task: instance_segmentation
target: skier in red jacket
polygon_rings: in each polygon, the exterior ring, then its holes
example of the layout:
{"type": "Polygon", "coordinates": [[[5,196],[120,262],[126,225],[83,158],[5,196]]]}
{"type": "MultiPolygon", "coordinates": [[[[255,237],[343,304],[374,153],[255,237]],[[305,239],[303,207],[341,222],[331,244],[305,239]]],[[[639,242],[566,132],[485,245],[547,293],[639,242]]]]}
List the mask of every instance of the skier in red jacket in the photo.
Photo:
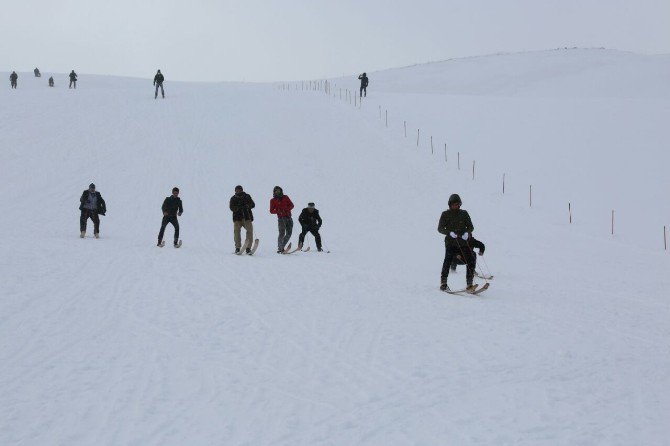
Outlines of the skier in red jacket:
{"type": "Polygon", "coordinates": [[[291,216],[291,210],[295,207],[288,196],[283,194],[282,188],[276,185],[273,191],[273,197],[270,201],[270,213],[278,215],[278,228],[279,232],[278,239],[278,253],[284,253],[285,251],[286,245],[290,239],[292,233],[293,223],[291,216]]]}

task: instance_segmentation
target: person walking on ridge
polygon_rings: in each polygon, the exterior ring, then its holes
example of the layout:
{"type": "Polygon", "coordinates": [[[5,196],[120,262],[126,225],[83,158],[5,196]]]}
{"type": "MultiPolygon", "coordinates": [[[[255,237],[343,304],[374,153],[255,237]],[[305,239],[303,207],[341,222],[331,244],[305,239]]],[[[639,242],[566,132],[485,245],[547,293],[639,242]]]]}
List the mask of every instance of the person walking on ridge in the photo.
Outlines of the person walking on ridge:
{"type": "Polygon", "coordinates": [[[242,247],[241,236],[241,228],[245,228],[245,252],[250,255],[253,242],[253,215],[252,210],[256,205],[249,194],[245,193],[242,186],[239,185],[235,187],[235,193],[230,200],[229,207],[233,214],[235,253],[239,253],[242,247]]]}
{"type": "Polygon", "coordinates": [[[158,70],[154,78],[154,79],[153,83],[155,87],[155,99],[157,99],[158,91],[160,87],[162,98],[165,98],[164,90],[163,87],[164,77],[160,70],[158,70]]]}
{"type": "Polygon", "coordinates": [[[70,79],[69,86],[70,90],[74,85],[74,89],[76,89],[77,77],[77,75],[73,69],[69,75],[69,81],[70,79]]]}
{"type": "Polygon", "coordinates": [[[369,80],[366,74],[367,73],[362,73],[362,74],[358,76],[358,78],[361,82],[360,86],[360,90],[359,97],[367,96],[367,87],[369,83],[369,80]]]}
{"type": "Polygon", "coordinates": [[[166,197],[161,208],[163,213],[163,216],[160,230],[158,236],[158,242],[157,246],[162,247],[164,246],[163,239],[164,233],[168,223],[173,225],[175,231],[174,234],[174,247],[178,249],[181,245],[181,241],[179,239],[179,223],[177,217],[182,215],[183,211],[183,207],[181,199],[179,197],[180,192],[178,187],[174,187],[172,190],[172,196],[166,197]]]}

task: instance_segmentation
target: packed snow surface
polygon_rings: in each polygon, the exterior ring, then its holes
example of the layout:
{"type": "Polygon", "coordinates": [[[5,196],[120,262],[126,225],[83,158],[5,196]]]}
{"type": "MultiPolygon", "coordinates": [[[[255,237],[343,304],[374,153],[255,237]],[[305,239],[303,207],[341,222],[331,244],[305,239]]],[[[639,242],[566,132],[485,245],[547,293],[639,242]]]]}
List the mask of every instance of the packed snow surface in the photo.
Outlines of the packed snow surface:
{"type": "MultiPolygon", "coordinates": [[[[593,50],[574,50],[491,56],[371,73],[368,95],[359,109],[339,98],[339,88],[356,89],[356,78],[338,79],[331,94],[273,85],[172,83],[166,71],[166,100],[154,100],[151,80],[80,75],[77,91],[66,88],[66,75],[57,75],[55,89],[28,73],[19,73],[18,90],[0,89],[0,185],[4,207],[0,219],[0,274],[0,445],[445,445],[632,445],[664,445],[670,436],[670,254],[663,250],[662,225],[670,225],[668,57],[593,50]],[[450,193],[459,193],[475,224],[475,235],[488,246],[479,264],[496,275],[489,290],[476,297],[451,296],[437,290],[444,246],[436,224],[450,193]],[[276,218],[267,212],[273,186],[280,185],[296,204],[294,218],[312,200],[323,216],[322,236],[329,253],[308,253],[276,255],[276,218]],[[228,201],[238,183],[256,200],[254,228],[262,243],[255,257],[233,256],[232,221],[228,201]],[[184,205],[181,227],[182,249],[155,247],[163,199],[178,185],[184,205]],[[79,195],[93,181],[108,204],[99,239],[79,237],[79,195]],[[568,223],[568,201],[573,204],[573,224],[568,223]],[[616,216],[615,235],[611,234],[611,210],[616,216]]],[[[464,286],[464,269],[449,277],[453,288],[464,286]]]]}

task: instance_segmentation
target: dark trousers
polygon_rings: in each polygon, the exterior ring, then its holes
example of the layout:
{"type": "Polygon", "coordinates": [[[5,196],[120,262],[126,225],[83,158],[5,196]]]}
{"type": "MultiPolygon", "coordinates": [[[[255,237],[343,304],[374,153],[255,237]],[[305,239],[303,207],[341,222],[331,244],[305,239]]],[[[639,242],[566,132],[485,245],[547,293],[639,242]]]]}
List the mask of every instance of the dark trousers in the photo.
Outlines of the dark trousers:
{"type": "Polygon", "coordinates": [[[303,245],[305,236],[308,232],[310,233],[314,236],[316,243],[317,249],[321,249],[322,245],[321,244],[321,238],[317,228],[310,228],[306,226],[302,226],[302,231],[299,236],[299,245],[303,245]]]}
{"type": "Polygon", "coordinates": [[[11,87],[12,88],[16,89],[17,87],[17,82],[13,80],[9,82],[11,83],[11,87]]]}
{"type": "Polygon", "coordinates": [[[161,241],[163,240],[164,233],[168,223],[173,224],[175,232],[174,235],[174,242],[177,243],[179,236],[179,225],[178,221],[177,216],[164,216],[162,220],[161,227],[158,236],[158,240],[161,241]]]}
{"type": "Polygon", "coordinates": [[[97,211],[86,209],[81,210],[80,223],[80,231],[85,233],[87,225],[87,221],[90,217],[94,224],[94,233],[97,234],[99,233],[100,220],[97,211]]]}
{"type": "Polygon", "coordinates": [[[473,250],[466,246],[466,247],[451,246],[447,245],[445,251],[445,256],[441,273],[441,283],[446,283],[449,273],[449,269],[453,262],[458,256],[466,265],[466,281],[467,285],[471,285],[473,281],[476,264],[476,256],[473,250]]]}
{"type": "Polygon", "coordinates": [[[367,92],[367,87],[363,86],[361,86],[360,89],[360,97],[361,97],[365,96],[366,98],[367,92]]]}
{"type": "Polygon", "coordinates": [[[76,88],[76,80],[70,80],[69,87],[70,88],[74,87],[72,86],[74,85],[75,90],[76,88]]]}
{"type": "Polygon", "coordinates": [[[278,229],[279,233],[278,238],[278,249],[282,251],[290,239],[292,234],[293,222],[292,217],[278,217],[278,229]]]}
{"type": "Polygon", "coordinates": [[[157,98],[159,88],[160,88],[162,96],[163,97],[164,97],[164,93],[163,84],[161,83],[156,83],[155,94],[155,98],[157,98]]]}

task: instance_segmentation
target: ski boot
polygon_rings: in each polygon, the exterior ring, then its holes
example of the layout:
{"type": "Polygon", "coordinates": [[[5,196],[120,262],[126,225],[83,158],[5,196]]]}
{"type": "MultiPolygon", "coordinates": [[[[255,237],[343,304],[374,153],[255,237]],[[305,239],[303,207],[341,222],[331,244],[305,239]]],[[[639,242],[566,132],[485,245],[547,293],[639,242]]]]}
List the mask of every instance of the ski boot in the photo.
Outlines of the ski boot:
{"type": "Polygon", "coordinates": [[[240,249],[241,248],[237,247],[235,249],[235,254],[239,254],[240,253],[240,249]]]}
{"type": "Polygon", "coordinates": [[[469,293],[473,293],[476,289],[479,286],[477,285],[470,284],[466,287],[465,291],[469,293]]]}
{"type": "Polygon", "coordinates": [[[450,291],[450,290],[446,282],[440,285],[440,290],[443,291],[448,291],[446,292],[450,291]]]}
{"type": "Polygon", "coordinates": [[[246,254],[251,254],[251,248],[249,247],[248,246],[245,250],[246,254]]]}

